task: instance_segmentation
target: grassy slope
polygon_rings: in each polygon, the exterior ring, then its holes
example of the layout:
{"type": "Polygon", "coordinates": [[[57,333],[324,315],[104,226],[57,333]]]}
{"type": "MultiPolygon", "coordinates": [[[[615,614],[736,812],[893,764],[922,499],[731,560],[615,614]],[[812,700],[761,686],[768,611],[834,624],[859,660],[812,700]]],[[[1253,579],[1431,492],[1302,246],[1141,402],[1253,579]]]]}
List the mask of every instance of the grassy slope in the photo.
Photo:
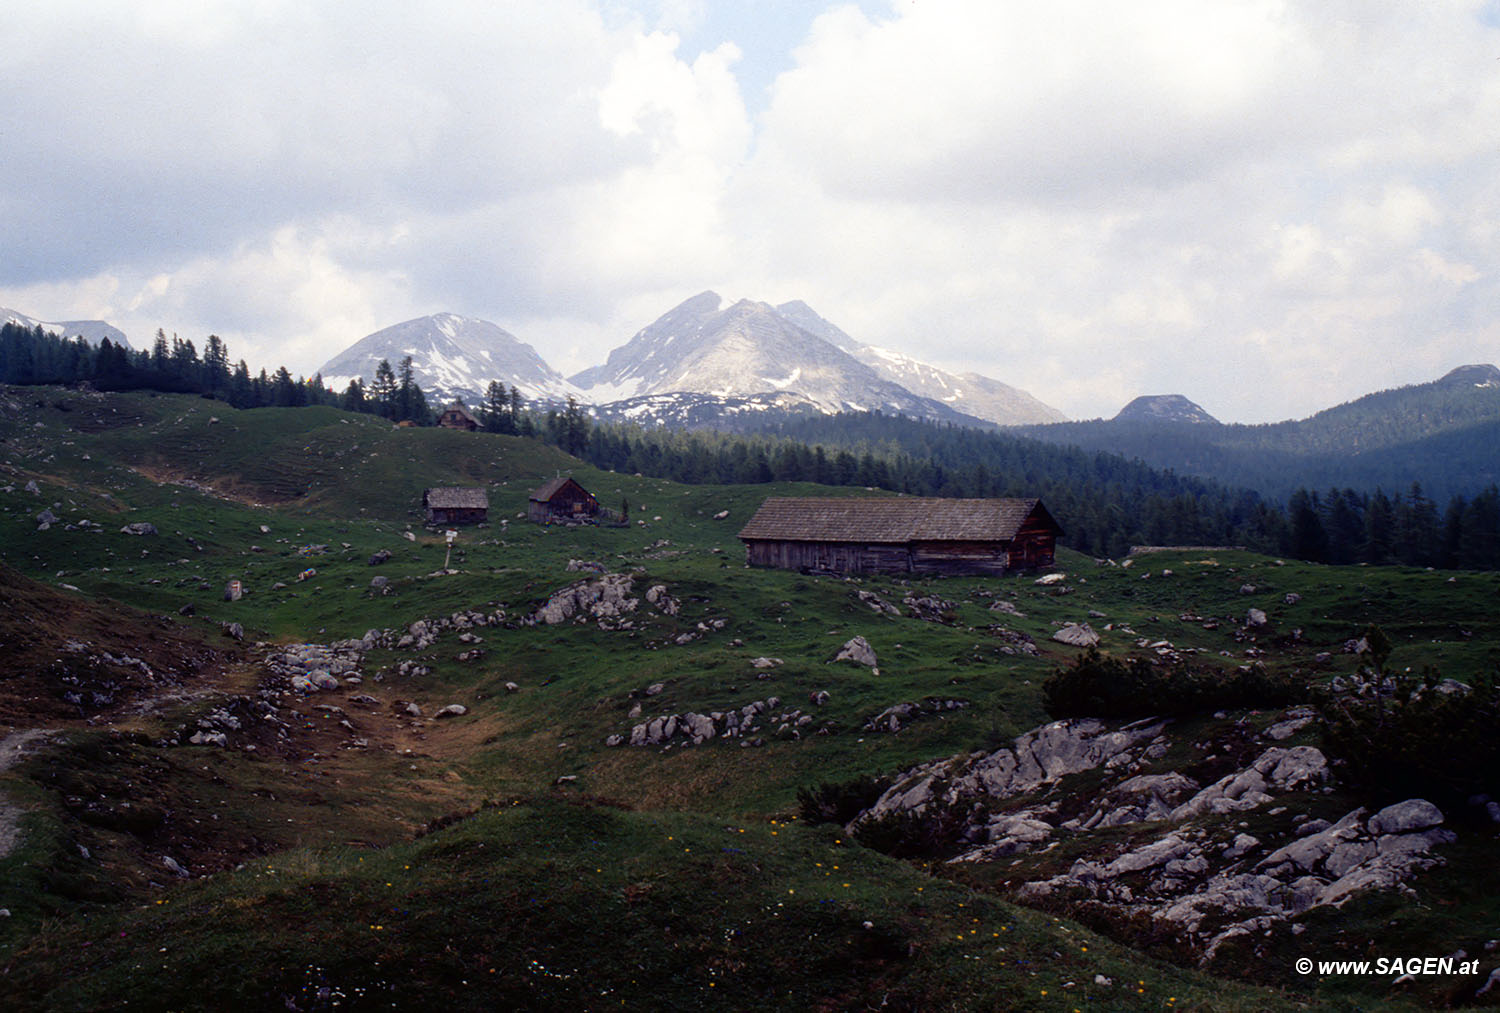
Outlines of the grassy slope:
{"type": "MultiPolygon", "coordinates": [[[[790,950],[823,960],[817,981],[789,969],[786,941],[765,918],[827,841],[822,830],[787,830],[772,841],[768,819],[785,819],[798,787],[902,768],[1016,735],[1041,721],[1039,681],[1071,652],[1046,641],[1057,622],[1123,623],[1136,633],[1105,632],[1106,647],[1126,651],[1141,637],[1201,649],[1204,663],[1241,664],[1234,632],[1249,606],[1272,613],[1273,629],[1257,643],[1267,663],[1318,679],[1353,665],[1337,650],[1367,622],[1382,622],[1399,645],[1392,663],[1451,674],[1492,663],[1499,630],[1484,603],[1500,590],[1500,577],[1284,565],[1242,553],[1145,556],[1128,569],[1065,555],[1070,594],[1017,578],[853,581],[747,569],[734,535],[765,495],[809,491],[799,486],[692,487],[597,472],[524,440],[389,428],[374,420],[315,410],[239,412],[198,398],[87,397],[53,391],[0,401],[0,559],[55,584],[173,614],[193,603],[197,618],[158,621],[215,634],[217,621],[241,621],[251,638],[324,641],[463,609],[499,605],[514,617],[582,575],[566,571],[570,558],[636,573],[637,593],[663,582],[684,607],[677,617],[643,613],[635,630],[610,632],[584,625],[483,630],[487,654],[477,665],[454,657],[465,646],[445,637],[424,654],[433,674],[378,690],[432,707],[457,701],[471,714],[426,731],[410,764],[387,752],[285,769],[236,751],[176,750],[162,754],[160,779],[170,798],[219,807],[235,826],[252,826],[256,854],[355,840],[397,842],[419,823],[484,800],[534,798],[561,775],[577,775],[569,790],[636,810],[534,801],[380,853],[298,852],[299,886],[274,883],[253,868],[162,896],[139,884],[129,895],[171,903],[131,909],[112,906],[32,936],[36,918],[19,911],[0,955],[36,998],[76,975],[69,989],[103,989],[99,962],[74,948],[103,938],[102,924],[147,941],[125,954],[132,963],[177,939],[196,916],[223,925],[223,937],[172,976],[210,965],[214,944],[244,952],[270,947],[265,987],[289,992],[337,966],[343,988],[489,974],[497,984],[477,994],[539,1005],[584,1001],[578,982],[659,990],[662,976],[687,987],[679,949],[733,971],[736,1006],[829,1002],[836,1009],[879,997],[934,995],[951,1007],[1018,1006],[1061,951],[1045,920],[973,893],[935,884],[914,870],[853,850],[858,911],[904,912],[916,950],[849,935],[866,917],[844,911],[827,924],[822,942],[790,950]],[[747,749],[720,742],[698,749],[605,749],[611,732],[629,732],[629,706],[644,703],[647,717],[781,697],[786,708],[825,688],[833,695],[815,716],[838,733],[747,749]],[[908,910],[915,886],[941,891],[954,904],[983,905],[986,919],[1037,926],[1011,958],[1033,961],[1024,978],[997,977],[994,951],[981,967],[908,910]],[[638,523],[626,529],[536,527],[513,520],[529,489],[561,467],[610,504],[628,496],[638,523]],[[425,485],[484,482],[495,525],[464,530],[450,576],[432,576],[443,564],[442,542],[417,528],[417,499],[425,485]],[[382,909],[370,896],[359,866],[389,871],[418,857],[429,876],[402,910],[420,913],[424,931],[375,944],[365,934],[382,909]],[[695,853],[712,856],[724,825],[744,826],[766,849],[757,874],[682,861],[652,837],[664,824],[698,836],[695,853]],[[623,920],[654,945],[664,924],[687,936],[651,955],[651,977],[631,975],[624,954],[546,928],[623,920]],[[563,837],[607,827],[616,893],[585,890],[576,867],[587,855],[546,845],[538,820],[563,837]],[[325,918],[305,961],[276,946],[271,926],[308,892],[325,918]],[[894,703],[941,695],[971,704],[912,725],[899,736],[859,728],[894,703]],[[953,625],[878,615],[855,596],[871,590],[899,606],[905,594],[936,595],[954,604],[953,625]],[[471,891],[479,868],[496,881],[547,883],[566,904],[541,919],[511,892],[471,891]],[[461,909],[490,949],[467,953],[431,913],[461,909]],[[876,647],[880,674],[850,664],[830,664],[838,645],[862,634],[876,647]],[[104,524],[104,532],[35,531],[34,514],[55,502],[54,513],[104,524]],[[1044,658],[1007,657],[992,623],[1032,635],[1044,658]],[[744,955],[722,936],[743,919],[756,927],[754,954],[744,955]],[[213,767],[193,793],[180,788],[196,754],[213,767]],[[373,955],[400,974],[378,975],[336,957],[373,955]],[[713,618],[727,627],[678,646],[674,638],[713,618]],[[238,576],[250,592],[238,603],[222,602],[223,581],[238,576]],[[529,971],[494,941],[507,940],[550,972],[529,971]],[[158,536],[135,538],[117,532],[131,520],[155,523],[158,536]],[[749,660],[765,654],[785,662],[762,681],[749,660]],[[235,500],[145,477],[194,480],[235,500]],[[373,573],[391,577],[394,594],[373,596],[373,573]],[[366,565],[376,549],[396,554],[380,571],[366,565]],[[694,895],[712,901],[677,928],[694,895]],[[1024,619],[988,610],[1005,596],[1024,619]],[[761,979],[786,981],[791,997],[769,992],[761,979]],[[312,557],[297,551],[311,543],[332,550],[312,557]]],[[[23,853],[0,862],[0,873],[59,861],[82,839],[76,826],[39,817],[23,853]]],[[[119,860],[153,861],[149,846],[93,828],[89,840],[119,860]]],[[[40,761],[17,787],[43,811],[58,790],[40,761]]],[[[1181,1006],[1208,978],[1155,968],[1181,1006]]],[[[1107,946],[1097,972],[1119,978],[1133,957],[1107,946]]],[[[38,884],[28,896],[57,915],[68,915],[56,889],[38,884]]],[[[1070,1001],[1094,978],[1065,962],[1054,985],[1071,979],[1070,1001]]],[[[1267,995],[1244,992],[1245,1009],[1277,1006],[1267,995]]],[[[1118,1009],[1119,990],[1084,1003],[1118,1009]]],[[[376,653],[366,667],[394,666],[397,656],[376,653]]]]}

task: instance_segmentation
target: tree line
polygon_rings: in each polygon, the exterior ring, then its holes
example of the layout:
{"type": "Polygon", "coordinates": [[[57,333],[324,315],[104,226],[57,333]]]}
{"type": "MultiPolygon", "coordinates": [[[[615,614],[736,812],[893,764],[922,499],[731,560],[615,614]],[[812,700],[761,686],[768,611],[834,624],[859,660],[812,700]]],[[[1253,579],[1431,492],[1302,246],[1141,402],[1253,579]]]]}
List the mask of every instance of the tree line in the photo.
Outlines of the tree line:
{"type": "Polygon", "coordinates": [[[432,421],[424,392],[416,381],[411,356],[402,360],[398,370],[382,359],[367,390],[356,377],[341,395],[328,388],[319,375],[294,378],[286,366],[252,375],[243,358],[232,364],[227,344],[217,335],[208,335],[201,355],[193,342],[157,331],[151,349],[134,350],[105,338],[96,347],[81,337],[65,338],[40,328],[8,323],[0,327],[0,382],[19,385],[88,383],[96,389],[110,391],[151,390],[174,393],[193,393],[221,399],[237,408],[330,406],[428,425],[432,421]]]}
{"type": "MultiPolygon", "coordinates": [[[[757,484],[795,482],[876,489],[927,497],[1040,497],[1066,530],[1065,545],[1094,556],[1121,557],[1134,545],[1230,545],[1317,562],[1387,564],[1500,570],[1500,491],[1493,486],[1472,497],[1454,496],[1442,510],[1415,485],[1399,495],[1334,488],[1323,494],[1299,488],[1283,506],[1254,492],[1157,469],[1113,453],[1061,446],[1009,434],[869,412],[789,419],[747,435],[595,423],[573,398],[561,407],[529,404],[516,388],[492,381],[474,415],[487,432],[541,439],[602,469],[698,484],[757,484]]],[[[8,323],[0,328],[0,382],[11,384],[90,384],[105,391],[145,389],[206,395],[241,408],[328,405],[422,426],[434,421],[409,355],[395,368],[383,359],[367,387],[356,377],[341,394],[327,388],[320,376],[295,379],[285,367],[252,375],[243,359],[231,365],[227,345],[214,334],[207,338],[201,355],[192,343],[158,332],[151,348],[137,352],[105,340],[98,345],[8,323]]]]}

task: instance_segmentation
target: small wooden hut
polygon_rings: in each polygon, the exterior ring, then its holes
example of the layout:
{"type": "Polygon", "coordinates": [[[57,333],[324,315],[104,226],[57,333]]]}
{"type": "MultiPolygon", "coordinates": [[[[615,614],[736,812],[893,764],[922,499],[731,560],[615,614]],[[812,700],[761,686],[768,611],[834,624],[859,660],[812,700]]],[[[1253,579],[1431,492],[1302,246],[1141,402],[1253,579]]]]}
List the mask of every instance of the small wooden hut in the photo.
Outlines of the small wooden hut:
{"type": "Polygon", "coordinates": [[[488,499],[486,490],[481,487],[437,487],[424,490],[422,501],[426,516],[426,523],[432,525],[477,524],[487,522],[488,499]]]}
{"type": "Polygon", "coordinates": [[[839,573],[1002,574],[1011,570],[1040,568],[1053,565],[1056,541],[1063,531],[1038,499],[834,498],[773,497],[766,500],[740,533],[750,565],[839,573]]]}
{"type": "Polygon", "coordinates": [[[479,422],[467,409],[462,403],[456,402],[443,409],[437,420],[437,426],[444,428],[465,430],[473,432],[480,428],[479,422]]]}
{"type": "Polygon", "coordinates": [[[528,517],[532,522],[547,523],[594,520],[600,516],[601,509],[597,499],[576,481],[570,477],[560,476],[546,483],[530,495],[528,506],[528,517]]]}

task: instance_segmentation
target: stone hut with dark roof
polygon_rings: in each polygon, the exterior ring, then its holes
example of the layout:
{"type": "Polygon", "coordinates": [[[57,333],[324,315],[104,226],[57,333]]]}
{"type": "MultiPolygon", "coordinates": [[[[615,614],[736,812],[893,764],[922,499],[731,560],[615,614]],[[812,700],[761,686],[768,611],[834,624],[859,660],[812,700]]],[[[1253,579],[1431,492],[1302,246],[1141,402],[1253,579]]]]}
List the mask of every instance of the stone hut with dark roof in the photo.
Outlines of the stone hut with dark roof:
{"type": "Polygon", "coordinates": [[[1053,566],[1056,541],[1064,532],[1038,499],[948,499],[901,497],[851,498],[808,498],[774,497],[766,500],[740,533],[750,565],[838,573],[939,574],[1003,574],[1011,570],[1053,566]]]}
{"type": "Polygon", "coordinates": [[[481,487],[435,487],[424,490],[422,501],[426,517],[426,523],[432,525],[474,524],[487,522],[488,499],[486,490],[481,487]]]}
{"type": "Polygon", "coordinates": [[[571,477],[561,476],[551,480],[530,494],[528,506],[528,517],[532,522],[543,523],[596,520],[601,512],[600,505],[595,497],[571,477]]]}

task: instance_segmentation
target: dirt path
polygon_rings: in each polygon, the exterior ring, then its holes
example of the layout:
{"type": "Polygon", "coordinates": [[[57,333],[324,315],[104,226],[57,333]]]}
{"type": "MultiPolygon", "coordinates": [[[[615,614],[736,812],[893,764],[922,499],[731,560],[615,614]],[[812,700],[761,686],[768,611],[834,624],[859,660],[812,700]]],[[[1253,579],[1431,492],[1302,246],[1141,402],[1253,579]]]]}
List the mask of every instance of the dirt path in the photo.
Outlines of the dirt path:
{"type": "MultiPolygon", "coordinates": [[[[0,773],[6,771],[24,755],[28,746],[51,736],[55,731],[47,729],[28,729],[13,733],[0,740],[0,773]]],[[[18,842],[20,829],[19,822],[23,811],[8,800],[0,790],[0,859],[8,855],[18,842]]]]}

